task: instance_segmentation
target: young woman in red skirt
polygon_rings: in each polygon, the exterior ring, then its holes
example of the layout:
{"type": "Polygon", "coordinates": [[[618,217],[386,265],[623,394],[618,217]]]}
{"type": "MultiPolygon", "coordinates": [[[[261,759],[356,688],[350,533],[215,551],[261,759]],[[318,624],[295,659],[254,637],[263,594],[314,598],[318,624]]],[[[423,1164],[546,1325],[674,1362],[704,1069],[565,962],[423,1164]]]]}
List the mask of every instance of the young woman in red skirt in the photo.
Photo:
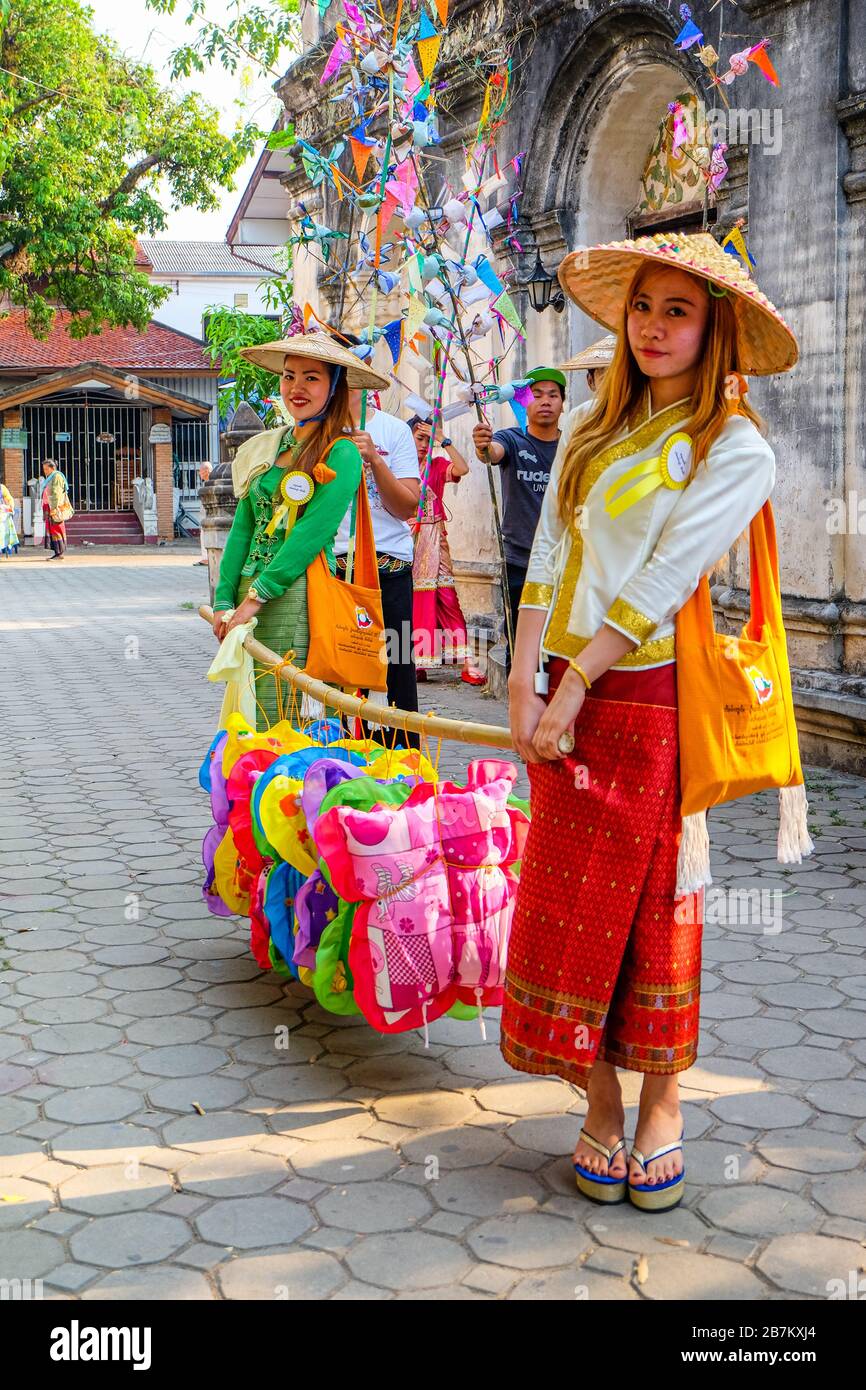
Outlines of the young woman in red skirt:
{"type": "Polygon", "coordinates": [[[793,334],[741,265],[707,234],[670,234],[599,246],[568,256],[559,271],[562,288],[592,317],[618,333],[615,352],[596,399],[572,412],[542,509],[522,600],[509,690],[511,727],[517,750],[528,764],[533,814],[510,940],[501,1045],[504,1058],[519,1071],[562,1076],[585,1091],[589,1106],[574,1158],[578,1186],[588,1197],[662,1211],[678,1204],[683,1192],[682,1124],[676,1075],[697,1059],[703,894],[677,894],[677,862],[680,833],[675,615],[765,503],[774,483],[774,455],[743,395],[746,375],[790,369],[798,355],[793,334]],[[617,1066],[644,1074],[632,1157],[626,1160],[623,1105],[617,1066]]]}

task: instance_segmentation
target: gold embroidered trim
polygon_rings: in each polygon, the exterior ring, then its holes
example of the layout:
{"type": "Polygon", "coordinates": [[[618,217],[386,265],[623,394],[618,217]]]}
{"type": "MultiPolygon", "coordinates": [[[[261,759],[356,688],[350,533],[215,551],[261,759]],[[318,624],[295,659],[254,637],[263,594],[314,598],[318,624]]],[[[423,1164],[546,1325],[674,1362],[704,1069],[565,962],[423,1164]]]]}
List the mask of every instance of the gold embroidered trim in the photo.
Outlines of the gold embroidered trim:
{"type": "MultiPolygon", "coordinates": [[[[618,460],[640,452],[659,436],[688,418],[690,411],[689,401],[676,403],[645,421],[622,440],[610,446],[591,460],[583,471],[577,505],[583,506],[591,489],[609,466],[618,460]]],[[[570,550],[544,643],[546,649],[567,658],[576,657],[590,639],[570,633],[568,627],[574,595],[582,563],[583,537],[580,529],[572,531],[570,550]]],[[[626,654],[617,665],[646,665],[673,658],[673,636],[660,641],[670,644],[670,656],[651,657],[644,646],[626,654]]]]}
{"type": "MultiPolygon", "coordinates": [[[[626,667],[647,667],[675,661],[675,634],[665,637],[651,640],[628,652],[620,658],[611,669],[615,670],[626,667]]],[[[568,638],[571,645],[570,654],[576,658],[592,639],[568,634],[568,638]]],[[[549,645],[546,640],[544,649],[549,650],[549,645]]]]}
{"type": "Polygon", "coordinates": [[[658,625],[656,621],[646,616],[622,598],[618,598],[607,612],[607,620],[633,637],[640,643],[644,643],[658,625]]]}
{"type": "Polygon", "coordinates": [[[554,592],[553,586],[549,584],[526,582],[523,588],[520,600],[520,606],[528,606],[543,607],[545,610],[549,608],[554,592]]]}

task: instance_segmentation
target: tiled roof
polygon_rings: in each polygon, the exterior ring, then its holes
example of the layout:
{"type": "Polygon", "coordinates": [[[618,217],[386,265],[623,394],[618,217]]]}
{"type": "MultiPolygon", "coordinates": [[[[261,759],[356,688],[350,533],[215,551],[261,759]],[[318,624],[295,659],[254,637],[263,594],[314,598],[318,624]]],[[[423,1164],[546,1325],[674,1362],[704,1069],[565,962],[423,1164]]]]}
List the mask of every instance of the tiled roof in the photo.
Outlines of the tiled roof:
{"type": "Polygon", "coordinates": [[[237,255],[233,254],[230,246],[224,242],[175,241],[154,239],[141,239],[140,245],[144,254],[151,263],[154,275],[211,275],[243,277],[258,279],[277,273],[276,253],[284,248],[268,245],[244,244],[237,247],[237,255]]]}
{"type": "Polygon", "coordinates": [[[71,316],[68,311],[59,310],[47,339],[37,340],[26,328],[23,311],[14,310],[0,319],[0,371],[49,371],[93,361],[97,361],[111,367],[147,373],[164,372],[206,371],[219,374],[205,354],[200,340],[156,321],[151,321],[145,329],[107,327],[103,332],[80,339],[72,338],[67,331],[71,316]]]}

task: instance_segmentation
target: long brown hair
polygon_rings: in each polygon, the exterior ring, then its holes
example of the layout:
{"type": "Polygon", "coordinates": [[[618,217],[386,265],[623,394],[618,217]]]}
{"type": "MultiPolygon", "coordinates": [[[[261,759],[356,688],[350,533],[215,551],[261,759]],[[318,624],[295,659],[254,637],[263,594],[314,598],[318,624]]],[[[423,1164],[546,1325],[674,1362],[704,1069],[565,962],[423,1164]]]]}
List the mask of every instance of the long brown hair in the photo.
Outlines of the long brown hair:
{"type": "MultiPolygon", "coordinates": [[[[569,439],[558,484],[558,507],[564,525],[575,524],[581,488],[581,475],[589,461],[611,444],[624,430],[635,424],[649,383],[630,349],[627,333],[628,311],[645,277],[656,268],[646,261],[637,271],[626,297],[612,363],[603,376],[594,406],[569,439]]],[[[691,478],[705,458],[728,418],[730,403],[725,395],[725,376],[738,370],[737,324],[731,297],[710,295],[708,319],[698,372],[690,403],[692,414],[682,427],[693,439],[691,478]]],[[[748,417],[764,433],[764,422],[742,396],[738,412],[748,417]]],[[[707,283],[699,277],[692,276],[702,287],[707,283]]]]}
{"type": "Polygon", "coordinates": [[[340,437],[353,432],[350,410],[349,391],[345,369],[340,366],[338,380],[324,417],[306,437],[299,443],[298,450],[293,459],[293,467],[311,473],[316,464],[325,454],[330,445],[340,437]]]}

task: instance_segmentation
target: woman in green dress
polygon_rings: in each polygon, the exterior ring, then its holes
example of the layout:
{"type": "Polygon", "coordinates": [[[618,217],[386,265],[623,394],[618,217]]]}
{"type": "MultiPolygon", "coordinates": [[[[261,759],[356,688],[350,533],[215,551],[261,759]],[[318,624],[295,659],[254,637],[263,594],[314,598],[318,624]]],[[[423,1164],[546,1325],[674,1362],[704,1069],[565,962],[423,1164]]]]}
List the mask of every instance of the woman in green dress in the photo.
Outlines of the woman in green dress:
{"type": "MultiPolygon", "coordinates": [[[[214,632],[220,642],[232,628],[257,616],[256,638],[278,653],[293,652],[295,663],[303,667],[310,638],[306,591],[306,569],[323,549],[334,573],[333,539],[359,487],[362,467],[360,453],[350,437],[349,389],[385,390],[390,382],[325,335],[309,334],[243,349],[242,356],[280,376],[280,395],[295,423],[260,433],[242,445],[232,463],[233,485],[238,504],[223,554],[214,599],[214,632]]],[[[266,668],[256,665],[257,724],[274,724],[278,718],[276,678],[262,679],[266,668]]]]}

